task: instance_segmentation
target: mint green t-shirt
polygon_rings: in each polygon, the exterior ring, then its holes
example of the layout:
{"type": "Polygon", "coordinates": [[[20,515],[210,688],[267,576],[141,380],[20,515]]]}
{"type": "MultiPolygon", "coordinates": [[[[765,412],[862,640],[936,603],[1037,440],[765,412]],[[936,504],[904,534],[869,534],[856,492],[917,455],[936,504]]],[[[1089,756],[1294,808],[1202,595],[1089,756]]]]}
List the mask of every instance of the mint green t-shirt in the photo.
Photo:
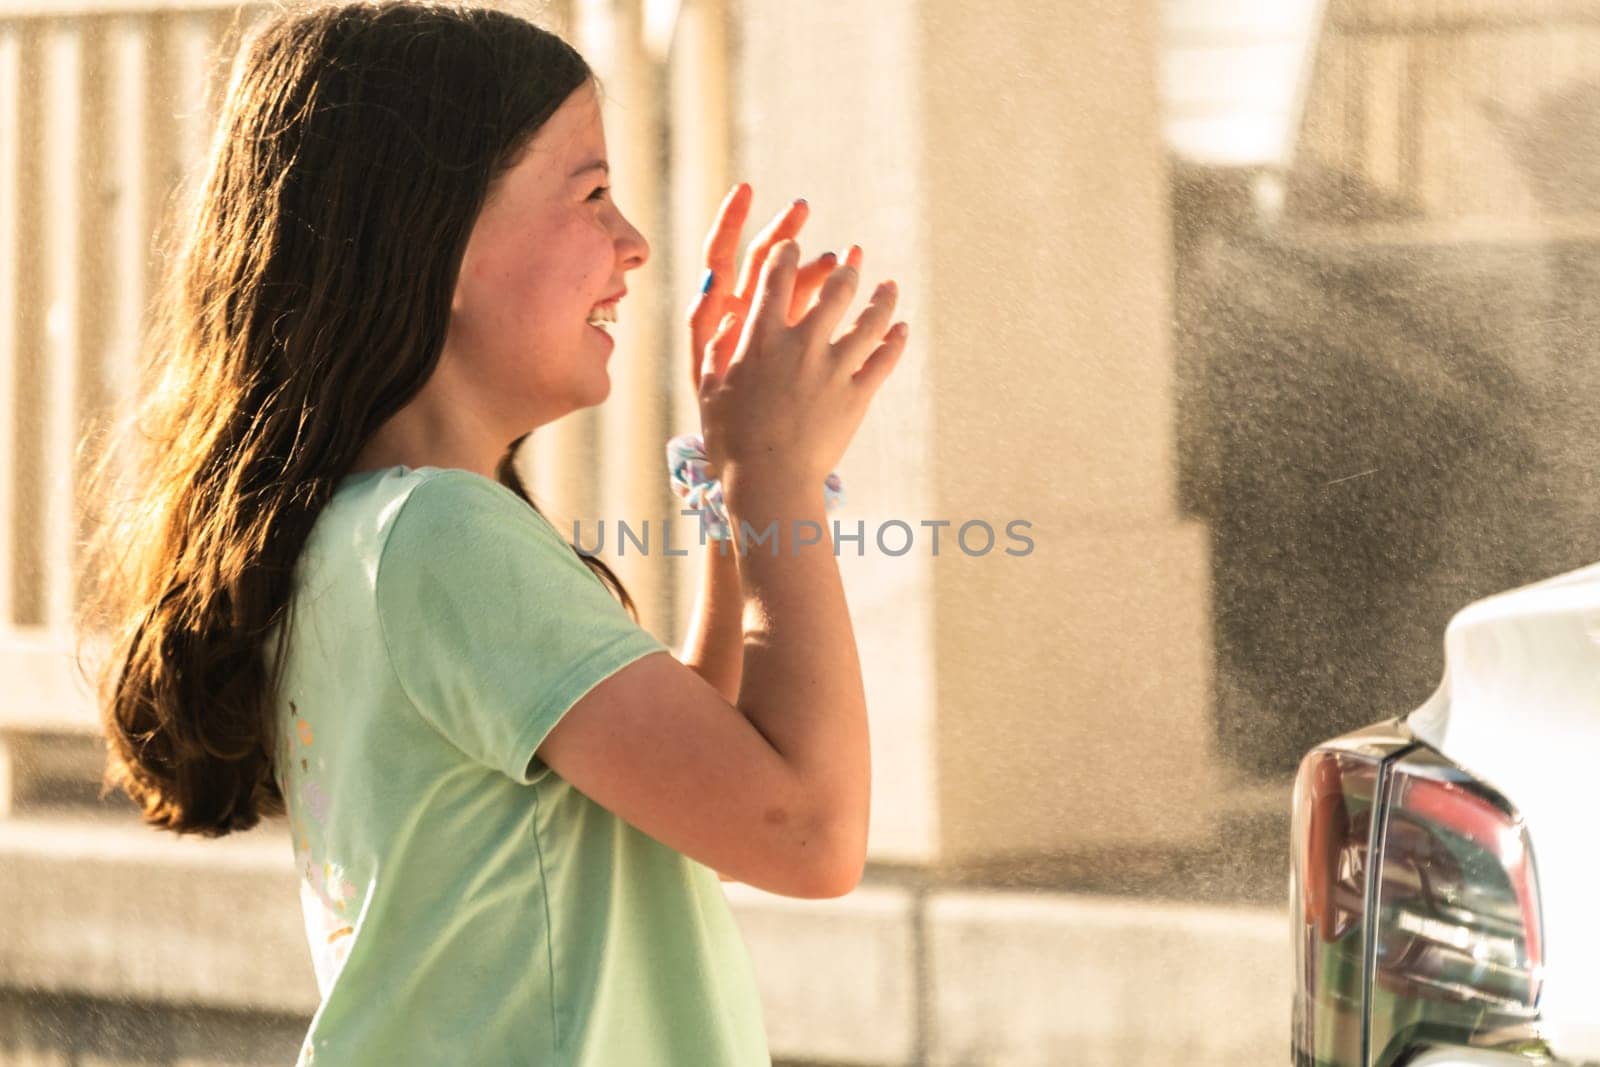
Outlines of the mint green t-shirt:
{"type": "Polygon", "coordinates": [[[616,669],[666,648],[631,618],[549,522],[508,489],[472,471],[397,467],[347,476],[317,519],[297,565],[280,699],[278,782],[286,798],[305,924],[321,998],[296,1067],[549,1065],[563,1067],[747,1067],[770,1062],[753,968],[715,872],[640,832],[569,785],[534,756],[543,738],[577,700],[616,669]]]}

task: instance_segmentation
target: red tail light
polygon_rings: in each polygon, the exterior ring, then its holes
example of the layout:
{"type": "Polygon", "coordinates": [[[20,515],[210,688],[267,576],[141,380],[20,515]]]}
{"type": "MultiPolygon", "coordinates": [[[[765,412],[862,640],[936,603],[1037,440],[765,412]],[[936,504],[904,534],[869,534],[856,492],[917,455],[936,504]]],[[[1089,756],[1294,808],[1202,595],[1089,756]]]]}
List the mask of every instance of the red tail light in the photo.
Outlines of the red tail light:
{"type": "Polygon", "coordinates": [[[1517,812],[1503,797],[1392,722],[1330,743],[1305,757],[1297,779],[1293,828],[1292,911],[1296,929],[1297,986],[1293,1029],[1294,1061],[1302,1067],[1388,1067],[1420,1048],[1438,1046],[1536,1050],[1544,940],[1532,843],[1517,812]]]}
{"type": "Polygon", "coordinates": [[[1303,761],[1295,788],[1292,892],[1300,898],[1294,913],[1298,991],[1296,996],[1293,1041],[1297,1063],[1361,1067],[1365,1016],[1363,976],[1368,859],[1379,770],[1378,759],[1344,751],[1318,750],[1303,761]]]}
{"type": "Polygon", "coordinates": [[[1347,934],[1363,913],[1372,794],[1376,776],[1376,766],[1331,753],[1319,753],[1307,763],[1305,774],[1308,819],[1304,889],[1306,922],[1315,926],[1323,943],[1332,943],[1347,934]]]}
{"type": "Polygon", "coordinates": [[[1538,888],[1530,840],[1518,814],[1502,797],[1429,749],[1418,748],[1393,765],[1381,840],[1382,862],[1377,874],[1377,918],[1370,1037],[1375,1063],[1389,1062],[1404,1049],[1430,1039],[1483,1048],[1524,1047],[1537,1041],[1538,1004],[1543,964],[1543,940],[1538,888]]]}
{"type": "MultiPolygon", "coordinates": [[[[1394,809],[1425,824],[1454,833],[1497,863],[1507,880],[1514,911],[1513,937],[1520,939],[1520,967],[1527,975],[1527,993],[1517,1000],[1532,1009],[1537,1003],[1542,964],[1542,928],[1537,881],[1530,844],[1524,827],[1514,813],[1504,811],[1469,785],[1449,781],[1398,775],[1394,796],[1394,809]]],[[[1398,848],[1391,844],[1385,855],[1399,859],[1398,848]]]]}

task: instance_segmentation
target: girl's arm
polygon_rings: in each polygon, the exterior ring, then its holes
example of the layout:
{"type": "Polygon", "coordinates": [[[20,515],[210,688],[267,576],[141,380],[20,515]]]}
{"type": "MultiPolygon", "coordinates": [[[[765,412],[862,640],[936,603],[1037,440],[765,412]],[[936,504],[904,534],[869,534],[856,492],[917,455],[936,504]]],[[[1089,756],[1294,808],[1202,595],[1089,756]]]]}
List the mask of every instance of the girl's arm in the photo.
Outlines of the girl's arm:
{"type": "MultiPolygon", "coordinates": [[[[706,351],[725,312],[733,314],[741,326],[754,301],[758,276],[774,243],[797,236],[810,211],[804,198],[795,201],[783,209],[754,240],[740,284],[735,287],[735,260],[753,192],[748,183],[739,182],[729,191],[705,240],[707,278],[689,316],[691,386],[699,394],[706,351]]],[[[708,540],[702,580],[680,661],[693,668],[731,704],[737,704],[743,661],[743,592],[740,584],[737,552],[730,543],[708,540]]],[[[793,286],[787,319],[792,324],[808,310],[817,291],[836,265],[837,256],[829,251],[798,270],[793,286]]],[[[861,247],[851,244],[845,260],[859,271],[862,258],[861,247]]]]}
{"type": "MultiPolygon", "coordinates": [[[[749,184],[740,182],[726,196],[705,242],[707,278],[689,317],[691,380],[697,393],[701,384],[703,356],[725,311],[731,311],[742,322],[755,296],[755,280],[775,242],[795,237],[809,214],[805,199],[794,201],[769,224],[752,247],[742,283],[734,290],[734,262],[752,194],[749,184]]],[[[744,644],[743,624],[744,594],[739,575],[738,553],[730,541],[708,541],[702,580],[680,661],[692,668],[730,704],[736,707],[743,674],[744,644]]],[[[812,298],[837,262],[831,251],[800,269],[794,282],[788,319],[792,324],[811,306],[812,298]]],[[[846,262],[859,271],[862,258],[860,247],[851,245],[846,262]]],[[[719,871],[721,881],[734,881],[719,871]]]]}
{"type": "MultiPolygon", "coordinates": [[[[736,704],[742,673],[743,649],[742,616],[743,598],[739,577],[736,552],[727,541],[708,540],[701,581],[680,660],[697,672],[731,704],[736,704]]],[[[718,876],[724,882],[735,881],[719,871],[718,876]]]]}
{"type": "Polygon", "coordinates": [[[779,316],[795,277],[798,249],[786,240],[762,281],[756,358],[726,351],[743,338],[723,326],[706,351],[713,367],[728,367],[700,397],[703,421],[730,433],[721,472],[725,504],[734,527],[765,543],[775,531],[791,550],[737,552],[744,654],[735,704],[669,652],[642,656],[594,685],[549,731],[537,753],[560,778],[646,835],[710,868],[769,892],[803,898],[841,897],[858,887],[864,871],[870,811],[871,764],[865,692],[838,561],[828,539],[801,543],[801,528],[826,529],[823,473],[838,460],[871,399],[905,351],[905,323],[885,333],[897,293],[887,284],[876,289],[869,307],[837,344],[827,340],[856,287],[858,270],[836,272],[814,319],[804,330],[785,325],[779,316]],[[847,377],[840,367],[857,363],[861,368],[847,377]]]}
{"type": "Polygon", "coordinates": [[[697,672],[731,704],[736,704],[742,675],[743,651],[742,615],[743,601],[736,551],[727,543],[707,539],[702,577],[680,660],[697,672]]]}

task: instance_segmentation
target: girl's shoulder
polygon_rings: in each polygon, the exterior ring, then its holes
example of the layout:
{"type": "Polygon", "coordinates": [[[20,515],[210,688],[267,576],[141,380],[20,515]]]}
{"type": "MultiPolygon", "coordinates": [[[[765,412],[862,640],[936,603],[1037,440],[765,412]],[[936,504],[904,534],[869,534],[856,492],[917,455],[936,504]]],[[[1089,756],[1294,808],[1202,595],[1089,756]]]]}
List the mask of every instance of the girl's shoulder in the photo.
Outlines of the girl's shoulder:
{"type": "Polygon", "coordinates": [[[354,498],[392,500],[405,500],[425,486],[433,486],[426,495],[486,493],[504,495],[516,500],[516,495],[508,488],[494,480],[465,469],[429,466],[411,467],[404,464],[353,472],[343,477],[335,488],[334,499],[338,501],[354,498]]]}
{"type": "Polygon", "coordinates": [[[324,583],[339,575],[364,575],[363,586],[373,583],[380,563],[390,552],[397,527],[416,534],[398,539],[414,545],[419,542],[444,547],[460,542],[461,532],[489,524],[538,522],[538,515],[505,486],[470,471],[452,468],[395,466],[355,472],[342,478],[312,527],[298,566],[307,582],[324,583]]]}
{"type": "Polygon", "coordinates": [[[381,543],[403,513],[411,526],[426,522],[506,519],[520,523],[544,524],[542,516],[511,489],[497,481],[466,469],[425,466],[413,468],[404,465],[356,472],[342,479],[328,508],[337,526],[339,519],[372,525],[381,543]]]}
{"type": "Polygon", "coordinates": [[[344,514],[330,517],[330,543],[343,546],[360,545],[359,555],[370,560],[374,574],[423,563],[431,569],[452,566],[472,567],[488,558],[500,561],[508,549],[520,545],[537,557],[555,556],[565,563],[571,549],[548,519],[519,494],[498,481],[468,470],[456,468],[398,466],[353,474],[342,481],[334,497],[344,514]]]}

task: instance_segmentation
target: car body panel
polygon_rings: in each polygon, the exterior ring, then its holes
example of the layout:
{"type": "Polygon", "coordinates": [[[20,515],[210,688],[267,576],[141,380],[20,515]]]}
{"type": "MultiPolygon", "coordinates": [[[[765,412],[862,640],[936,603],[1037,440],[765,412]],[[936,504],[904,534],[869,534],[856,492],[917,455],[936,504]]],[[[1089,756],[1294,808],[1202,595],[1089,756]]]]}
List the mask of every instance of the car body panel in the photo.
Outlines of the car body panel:
{"type": "Polygon", "coordinates": [[[1600,1062],[1600,808],[1592,783],[1600,774],[1600,564],[1476,602],[1453,617],[1445,638],[1446,670],[1440,688],[1405,721],[1417,737],[1513,801],[1525,821],[1538,871],[1546,948],[1540,1027],[1551,1050],[1566,1062],[1600,1062]]]}
{"type": "Polygon", "coordinates": [[[1552,1061],[1542,1057],[1532,1057],[1489,1050],[1465,1049],[1437,1049],[1428,1051],[1406,1062],[1405,1067],[1546,1067],[1560,1067],[1552,1061]]]}

